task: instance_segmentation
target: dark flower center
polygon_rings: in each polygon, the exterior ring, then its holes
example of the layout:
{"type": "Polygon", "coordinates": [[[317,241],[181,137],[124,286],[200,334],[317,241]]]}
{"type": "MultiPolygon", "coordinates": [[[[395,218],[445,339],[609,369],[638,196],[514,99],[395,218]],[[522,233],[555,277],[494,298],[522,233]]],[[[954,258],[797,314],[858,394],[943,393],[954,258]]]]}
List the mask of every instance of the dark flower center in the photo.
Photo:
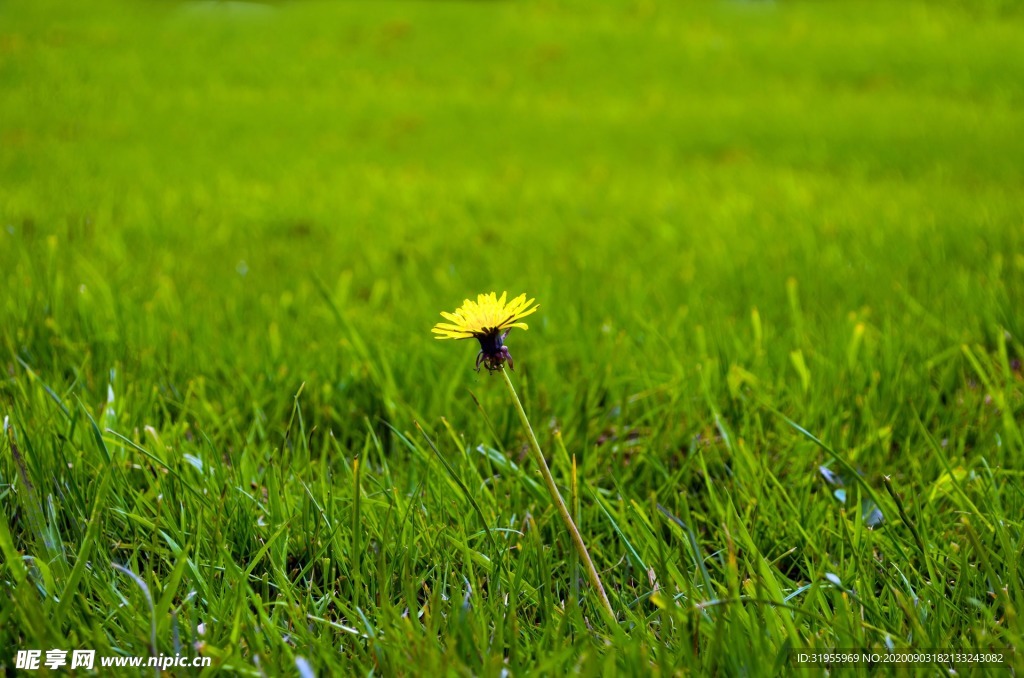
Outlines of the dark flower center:
{"type": "Polygon", "coordinates": [[[484,333],[474,335],[479,341],[483,354],[489,356],[493,356],[499,354],[503,345],[503,336],[498,329],[486,329],[484,333]]]}

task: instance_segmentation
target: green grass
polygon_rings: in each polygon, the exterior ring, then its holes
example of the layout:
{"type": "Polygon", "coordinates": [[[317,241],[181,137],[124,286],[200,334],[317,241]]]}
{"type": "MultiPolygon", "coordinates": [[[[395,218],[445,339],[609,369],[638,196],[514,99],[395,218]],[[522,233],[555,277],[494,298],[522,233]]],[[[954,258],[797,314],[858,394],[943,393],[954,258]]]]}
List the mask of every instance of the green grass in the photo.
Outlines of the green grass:
{"type": "Polygon", "coordinates": [[[231,675],[293,674],[300,656],[322,674],[785,674],[790,648],[1020,648],[1024,629],[1024,314],[1024,18],[1013,3],[794,3],[348,2],[278,5],[264,13],[166,3],[43,2],[0,5],[0,415],[9,423],[0,451],[0,667],[11,667],[16,649],[84,648],[117,655],[202,652],[231,675]],[[472,371],[475,346],[432,340],[429,327],[471,294],[504,289],[537,297],[542,310],[509,339],[524,405],[567,500],[576,456],[580,528],[619,616],[618,629],[606,625],[534,465],[501,379],[472,371]]]}

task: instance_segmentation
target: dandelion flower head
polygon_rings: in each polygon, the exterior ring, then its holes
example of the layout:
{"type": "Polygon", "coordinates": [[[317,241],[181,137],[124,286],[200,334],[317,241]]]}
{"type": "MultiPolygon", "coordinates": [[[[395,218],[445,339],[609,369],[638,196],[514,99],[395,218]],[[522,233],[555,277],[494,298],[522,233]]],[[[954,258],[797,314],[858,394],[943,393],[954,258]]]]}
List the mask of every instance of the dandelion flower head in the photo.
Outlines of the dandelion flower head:
{"type": "Polygon", "coordinates": [[[504,342],[511,328],[529,329],[527,324],[519,321],[537,311],[539,307],[523,293],[508,302],[506,291],[499,297],[493,292],[478,295],[476,301],[466,299],[461,306],[452,313],[440,313],[448,322],[437,323],[432,330],[437,339],[463,339],[476,338],[480,342],[481,350],[477,357],[477,370],[483,364],[490,371],[500,370],[506,361],[513,367],[511,356],[504,342]]]}

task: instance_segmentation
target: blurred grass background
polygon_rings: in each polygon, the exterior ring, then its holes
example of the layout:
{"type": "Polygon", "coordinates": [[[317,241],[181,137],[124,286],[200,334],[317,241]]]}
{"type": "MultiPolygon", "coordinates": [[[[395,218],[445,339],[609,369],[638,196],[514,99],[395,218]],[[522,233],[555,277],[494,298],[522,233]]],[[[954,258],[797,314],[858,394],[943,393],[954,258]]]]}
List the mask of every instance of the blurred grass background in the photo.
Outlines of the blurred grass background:
{"type": "MultiPolygon", "coordinates": [[[[728,548],[720,529],[759,501],[756,541],[781,552],[796,544],[799,523],[841,519],[828,492],[795,507],[769,492],[822,489],[815,467],[829,458],[764,409],[776,408],[843,452],[867,478],[898,475],[941,547],[957,523],[929,500],[983,467],[1004,469],[971,491],[1010,493],[998,510],[975,507],[988,521],[1005,514],[1017,521],[997,552],[1019,597],[1020,494],[1003,483],[1019,483],[1024,219],[1024,19],[1015,3],[322,2],[273,4],[137,2],[43,2],[0,5],[0,361],[6,368],[0,406],[31,455],[28,478],[59,495],[102,474],[105,462],[80,412],[144,446],[146,425],[173,448],[227,469],[194,484],[227,495],[200,515],[229,514],[202,560],[219,562],[221,547],[250,555],[268,535],[245,518],[250,508],[231,489],[280,485],[284,503],[305,501],[302,484],[348,470],[371,436],[381,453],[369,465],[385,488],[447,492],[397,432],[448,421],[469,452],[483,443],[514,452],[521,443],[500,389],[471,370],[476,347],[432,341],[428,328],[467,296],[494,289],[536,296],[542,306],[529,331],[509,337],[528,407],[553,455],[553,430],[562,430],[588,484],[608,490],[609,514],[583,496],[601,568],[614,566],[632,529],[630,501],[694,502],[708,512],[696,521],[711,554],[728,548]],[[706,440],[716,481],[737,506],[736,515],[707,499],[706,440]],[[932,453],[918,421],[950,451],[948,470],[932,453]],[[307,429],[335,439],[293,441],[296,411],[307,429]],[[488,430],[467,388],[496,423],[488,430]]],[[[156,587],[178,558],[110,517],[97,538],[106,559],[113,543],[127,543],[156,587]]],[[[18,551],[33,549],[13,455],[0,458],[0,493],[18,551]]],[[[166,480],[113,482],[123,513],[147,522],[168,509],[148,504],[166,480]]],[[[932,636],[1019,639],[1020,627],[950,614],[932,636]]],[[[824,547],[783,572],[790,590],[857,558],[824,547]]],[[[506,475],[493,508],[495,524],[519,520],[537,500],[506,475]]],[[[92,502],[49,512],[73,553],[92,502]]],[[[444,633],[437,668],[487,672],[444,633]]],[[[398,669],[399,646],[377,651],[347,649],[357,666],[398,669]]],[[[86,604],[53,633],[82,642],[96,618],[86,604]]],[[[341,594],[360,578],[337,570],[353,559],[351,543],[330,542],[341,594]]],[[[539,630],[521,667],[541,671],[550,632],[539,630]]],[[[351,486],[340,480],[332,506],[348,516],[351,486]]],[[[115,467],[136,453],[109,433],[115,467]]],[[[750,665],[763,647],[737,649],[733,669],[750,665]]],[[[235,634],[227,666],[251,665],[235,634]]],[[[611,587],[630,592],[644,573],[632,571],[611,587]]],[[[204,542],[180,520],[180,536],[202,552],[204,542]]],[[[19,615],[19,593],[4,601],[6,620],[19,615]]],[[[455,577],[466,554],[444,552],[455,577]]],[[[315,663],[333,667],[329,643],[315,663]]],[[[811,642],[788,627],[778,638],[811,642]]],[[[102,610],[103,592],[81,594],[102,610]]],[[[542,526],[556,542],[554,513],[542,526]]],[[[486,467],[467,451],[468,467],[486,467]]]]}

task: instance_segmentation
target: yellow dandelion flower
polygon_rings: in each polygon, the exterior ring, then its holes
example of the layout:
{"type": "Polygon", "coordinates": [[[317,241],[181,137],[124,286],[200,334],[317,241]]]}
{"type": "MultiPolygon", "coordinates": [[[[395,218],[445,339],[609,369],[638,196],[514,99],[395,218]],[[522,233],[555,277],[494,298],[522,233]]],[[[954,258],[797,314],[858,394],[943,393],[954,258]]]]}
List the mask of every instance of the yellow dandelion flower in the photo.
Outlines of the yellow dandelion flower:
{"type": "Polygon", "coordinates": [[[463,339],[476,338],[480,342],[481,350],[477,357],[476,368],[478,372],[482,363],[490,371],[501,369],[506,360],[512,368],[513,361],[504,341],[512,327],[528,329],[527,324],[518,321],[535,312],[540,307],[523,294],[507,302],[507,291],[499,297],[492,292],[487,294],[479,294],[476,301],[468,299],[453,313],[442,312],[441,316],[450,322],[436,324],[432,330],[437,339],[463,339]]]}

